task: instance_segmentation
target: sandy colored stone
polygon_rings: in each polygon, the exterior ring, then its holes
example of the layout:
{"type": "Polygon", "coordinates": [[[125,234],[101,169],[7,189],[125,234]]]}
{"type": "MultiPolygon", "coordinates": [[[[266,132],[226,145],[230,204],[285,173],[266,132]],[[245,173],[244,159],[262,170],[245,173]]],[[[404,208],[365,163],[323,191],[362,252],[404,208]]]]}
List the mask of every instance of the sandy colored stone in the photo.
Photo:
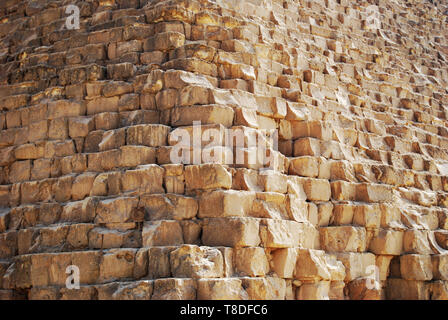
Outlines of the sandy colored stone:
{"type": "Polygon", "coordinates": [[[303,284],[297,289],[296,294],[296,300],[329,300],[330,285],[330,281],[322,281],[315,283],[307,283],[303,284]]]}
{"type": "Polygon", "coordinates": [[[407,254],[400,257],[400,270],[402,278],[406,280],[421,280],[419,281],[427,280],[431,280],[433,277],[432,269],[433,271],[433,266],[431,262],[431,257],[427,255],[407,254]]]}
{"type": "Polygon", "coordinates": [[[177,249],[170,252],[170,258],[171,270],[174,277],[179,278],[218,278],[223,276],[223,268],[224,266],[222,253],[218,249],[205,247],[201,247],[189,245],[185,245],[177,249]]]}
{"type": "Polygon", "coordinates": [[[170,220],[161,220],[159,221],[145,222],[143,228],[142,232],[142,236],[143,246],[147,247],[156,246],[161,246],[178,245],[183,244],[183,235],[181,226],[178,221],[170,220]]]}
{"type": "Polygon", "coordinates": [[[253,247],[248,247],[246,248],[236,248],[233,250],[234,254],[233,258],[234,264],[234,269],[236,273],[240,276],[244,276],[255,277],[259,276],[262,277],[266,275],[269,271],[269,265],[266,253],[263,248],[253,247]]]}
{"type": "Polygon", "coordinates": [[[200,300],[248,300],[248,294],[244,290],[242,286],[242,280],[235,278],[228,278],[224,279],[199,279],[197,282],[197,299],[200,300]]]}
{"type": "Polygon", "coordinates": [[[403,251],[403,235],[404,235],[403,231],[388,230],[382,229],[377,231],[370,242],[369,246],[369,250],[374,253],[378,255],[400,255],[403,251]]]}
{"type": "Polygon", "coordinates": [[[232,180],[231,174],[221,165],[213,164],[205,164],[199,165],[187,166],[185,170],[185,181],[187,190],[204,189],[211,189],[218,188],[229,189],[231,188],[232,180]]]}
{"type": "Polygon", "coordinates": [[[230,190],[228,191],[215,191],[203,194],[199,202],[199,209],[198,218],[226,217],[247,216],[251,209],[255,198],[255,192],[236,191],[230,190]]]}
{"type": "Polygon", "coordinates": [[[348,226],[340,226],[336,227],[330,227],[320,228],[320,241],[323,249],[327,251],[334,252],[364,252],[366,249],[366,232],[364,228],[348,226]]]}
{"type": "Polygon", "coordinates": [[[283,279],[272,277],[267,277],[265,278],[242,278],[242,283],[244,288],[248,295],[248,300],[284,300],[286,297],[286,281],[283,279]]]}
{"type": "Polygon", "coordinates": [[[158,220],[162,219],[169,220],[185,220],[194,218],[198,211],[198,204],[196,199],[174,194],[156,194],[152,195],[140,196],[139,206],[145,209],[145,215],[148,220],[158,220]]]}
{"type": "Polygon", "coordinates": [[[202,236],[203,245],[214,246],[244,247],[249,246],[257,246],[260,244],[259,227],[259,220],[252,218],[210,218],[204,220],[202,236]]]}

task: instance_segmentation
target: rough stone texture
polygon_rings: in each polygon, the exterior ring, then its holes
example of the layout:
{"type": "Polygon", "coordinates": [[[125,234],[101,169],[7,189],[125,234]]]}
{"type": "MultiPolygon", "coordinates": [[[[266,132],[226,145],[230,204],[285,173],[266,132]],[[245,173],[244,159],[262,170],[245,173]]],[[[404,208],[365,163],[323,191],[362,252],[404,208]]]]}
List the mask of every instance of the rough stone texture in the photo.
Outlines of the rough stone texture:
{"type": "Polygon", "coordinates": [[[448,10],[446,1],[250,0],[93,0],[53,1],[5,0],[0,2],[0,299],[336,299],[448,299],[448,10]],[[278,131],[278,149],[271,145],[262,161],[250,162],[257,150],[250,136],[265,130],[278,131]],[[66,5],[77,4],[81,13],[79,30],[66,30],[66,5]],[[75,264],[80,270],[80,290],[66,289],[67,267],[75,264]],[[195,148],[178,143],[179,132],[195,133],[194,121],[201,121],[200,139],[188,139],[195,148]],[[178,146],[184,152],[176,162],[171,157],[178,146]],[[228,138],[243,143],[228,147],[228,138]],[[378,24],[368,13],[378,11],[378,24]],[[204,148],[202,154],[197,155],[198,145],[204,148]]]}

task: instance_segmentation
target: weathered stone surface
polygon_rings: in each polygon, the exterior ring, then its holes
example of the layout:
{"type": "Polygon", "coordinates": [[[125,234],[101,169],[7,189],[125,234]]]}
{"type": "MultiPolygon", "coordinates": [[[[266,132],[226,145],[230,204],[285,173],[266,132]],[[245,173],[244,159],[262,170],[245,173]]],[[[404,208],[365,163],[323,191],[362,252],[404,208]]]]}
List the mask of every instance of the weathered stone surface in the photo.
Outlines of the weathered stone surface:
{"type": "Polygon", "coordinates": [[[209,219],[205,219],[202,234],[202,241],[204,245],[213,246],[243,247],[250,246],[257,246],[260,244],[259,227],[259,220],[252,218],[211,218],[209,219]]]}
{"type": "Polygon", "coordinates": [[[124,300],[129,299],[447,299],[448,201],[448,125],[447,96],[448,78],[446,22],[448,4],[443,1],[281,1],[114,0],[78,1],[81,28],[76,33],[64,29],[66,0],[61,8],[47,1],[5,0],[0,6],[0,299],[124,300]],[[67,265],[80,267],[80,290],[72,290],[65,287],[67,265]]]}
{"type": "Polygon", "coordinates": [[[213,189],[217,188],[230,189],[232,184],[232,177],[230,173],[221,165],[213,164],[206,164],[202,165],[187,166],[185,169],[185,181],[187,190],[204,189],[213,189]]]}
{"type": "Polygon", "coordinates": [[[366,249],[366,232],[364,228],[348,226],[340,226],[336,227],[326,227],[320,229],[320,241],[322,246],[324,250],[332,252],[364,252],[366,249]]]}
{"type": "Polygon", "coordinates": [[[248,294],[244,290],[242,286],[242,280],[235,278],[229,278],[227,279],[199,279],[197,282],[198,287],[197,292],[197,299],[200,300],[248,300],[248,294]]]}
{"type": "Polygon", "coordinates": [[[98,223],[113,223],[134,222],[143,220],[143,212],[137,208],[138,204],[138,199],[132,198],[121,197],[121,198],[110,199],[104,200],[99,202],[96,211],[96,216],[95,221],[98,223]]]}
{"type": "Polygon", "coordinates": [[[228,191],[214,191],[210,193],[203,194],[199,202],[199,209],[198,218],[226,217],[247,216],[251,210],[255,199],[255,192],[236,191],[230,190],[228,191]]]}
{"type": "Polygon", "coordinates": [[[186,245],[170,252],[170,258],[171,270],[174,277],[179,278],[219,278],[223,276],[223,272],[224,262],[222,254],[219,249],[186,245]]]}
{"type": "Polygon", "coordinates": [[[196,299],[196,284],[194,280],[190,279],[156,279],[154,283],[153,293],[151,299],[154,300],[191,300],[196,299]]]}
{"type": "Polygon", "coordinates": [[[298,300],[329,300],[330,281],[323,281],[316,283],[307,283],[303,284],[297,289],[296,298],[298,300]]]}
{"type": "Polygon", "coordinates": [[[142,232],[142,236],[143,246],[147,247],[156,246],[160,246],[179,245],[184,243],[183,238],[183,234],[181,226],[178,221],[170,220],[162,220],[158,221],[145,222],[143,228],[142,232]]]}
{"type": "Polygon", "coordinates": [[[381,284],[373,279],[365,278],[360,278],[350,282],[348,285],[349,297],[353,300],[381,300],[381,284]]]}
{"type": "Polygon", "coordinates": [[[403,251],[403,235],[404,235],[403,231],[387,230],[382,229],[377,232],[370,241],[369,248],[370,251],[378,255],[400,255],[403,251]]]}
{"type": "Polygon", "coordinates": [[[193,198],[183,196],[174,194],[168,194],[164,195],[160,194],[156,194],[152,195],[147,195],[140,197],[139,207],[144,208],[146,220],[186,220],[194,218],[198,211],[198,202],[193,198]]]}
{"type": "Polygon", "coordinates": [[[298,247],[301,240],[304,236],[303,231],[301,228],[300,224],[294,221],[266,219],[261,222],[260,228],[260,236],[262,245],[266,248],[287,248],[298,247]]]}
{"type": "Polygon", "coordinates": [[[272,277],[267,277],[265,278],[242,278],[242,284],[245,289],[249,300],[284,300],[286,297],[286,292],[287,290],[286,285],[286,281],[283,279],[272,277]]]}
{"type": "Polygon", "coordinates": [[[391,278],[387,280],[387,292],[386,294],[388,299],[395,300],[428,300],[429,297],[426,283],[423,281],[417,281],[391,278]]]}
{"type": "Polygon", "coordinates": [[[345,279],[345,268],[341,262],[325,254],[325,252],[320,250],[311,250],[299,249],[294,275],[294,277],[299,280],[306,281],[318,281],[327,280],[340,281],[345,279]]]}
{"type": "Polygon", "coordinates": [[[408,254],[400,257],[400,272],[403,279],[408,280],[431,280],[433,277],[432,269],[433,267],[431,261],[431,257],[426,255],[408,254]]]}
{"type": "Polygon", "coordinates": [[[235,272],[240,276],[251,276],[249,277],[265,276],[269,271],[269,265],[266,253],[263,248],[252,248],[238,248],[234,249],[234,255],[233,259],[235,272]]]}

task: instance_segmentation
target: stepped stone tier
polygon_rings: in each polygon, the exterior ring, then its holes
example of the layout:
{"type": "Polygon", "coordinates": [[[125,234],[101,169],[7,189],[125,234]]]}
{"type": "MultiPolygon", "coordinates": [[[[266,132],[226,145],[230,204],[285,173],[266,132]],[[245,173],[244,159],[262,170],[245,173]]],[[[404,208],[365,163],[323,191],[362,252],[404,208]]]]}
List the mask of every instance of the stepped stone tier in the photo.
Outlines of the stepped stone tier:
{"type": "Polygon", "coordinates": [[[1,0],[0,13],[0,299],[448,299],[448,7],[447,2],[390,0],[355,1],[343,0],[1,0]],[[251,140],[255,133],[262,134],[268,146],[260,160],[249,161],[261,146],[251,140]],[[194,133],[183,144],[179,147],[180,135],[194,133]],[[73,28],[77,11],[72,6],[79,8],[79,28],[73,28]],[[207,160],[206,151],[217,157],[207,160]]]}

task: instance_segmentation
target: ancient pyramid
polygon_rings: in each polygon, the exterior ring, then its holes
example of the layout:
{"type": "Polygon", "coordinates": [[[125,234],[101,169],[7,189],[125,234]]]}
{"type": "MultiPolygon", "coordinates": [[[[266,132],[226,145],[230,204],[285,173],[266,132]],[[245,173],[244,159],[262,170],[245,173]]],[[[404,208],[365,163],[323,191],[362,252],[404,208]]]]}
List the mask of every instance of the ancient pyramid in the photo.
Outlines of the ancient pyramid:
{"type": "Polygon", "coordinates": [[[2,0],[0,4],[0,299],[448,299],[448,3],[444,1],[409,0],[74,0],[70,1],[2,0]]]}

